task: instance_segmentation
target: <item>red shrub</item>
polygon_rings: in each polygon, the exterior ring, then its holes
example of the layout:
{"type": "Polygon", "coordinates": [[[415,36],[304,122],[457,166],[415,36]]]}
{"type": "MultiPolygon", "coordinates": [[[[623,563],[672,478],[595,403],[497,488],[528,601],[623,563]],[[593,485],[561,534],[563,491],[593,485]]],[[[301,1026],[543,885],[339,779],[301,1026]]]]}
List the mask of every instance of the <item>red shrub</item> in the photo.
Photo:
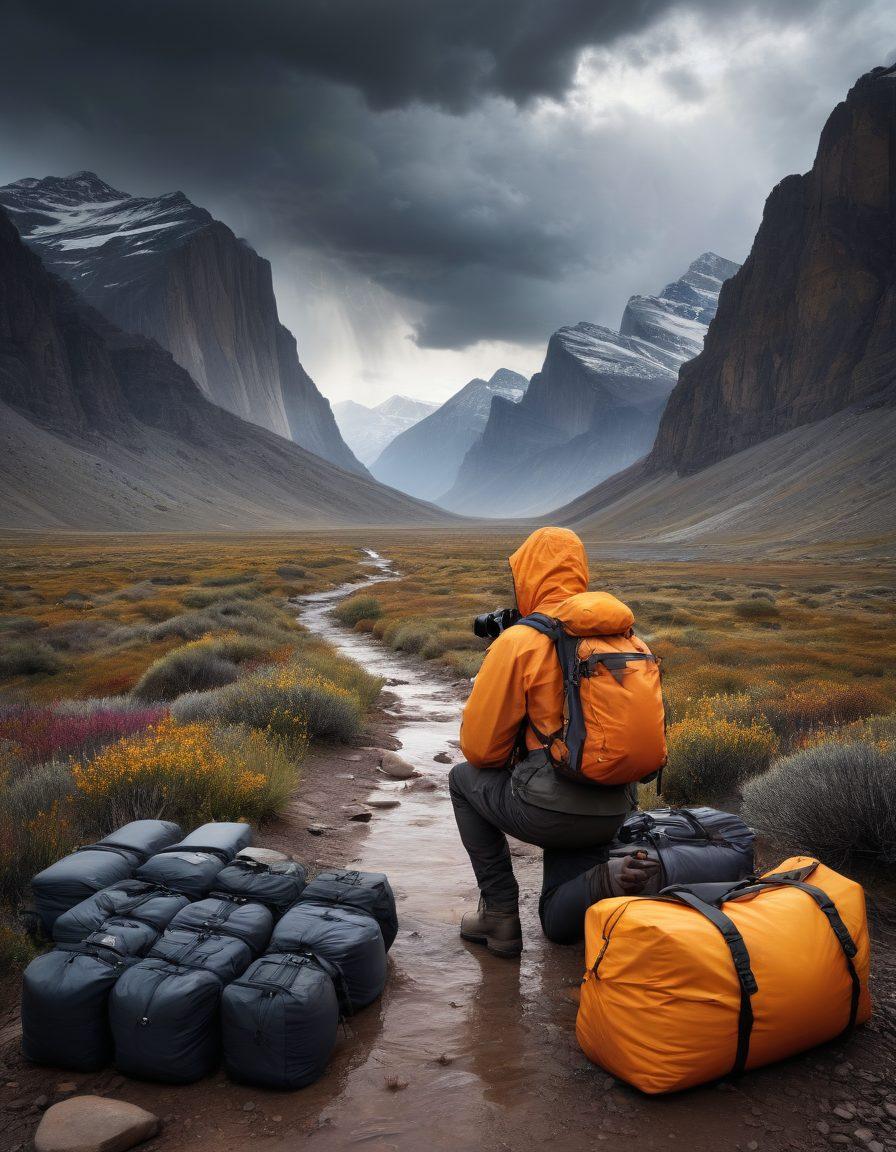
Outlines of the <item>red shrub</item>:
{"type": "Polygon", "coordinates": [[[140,731],[162,719],[166,712],[165,708],[155,707],[122,710],[102,709],[85,715],[58,713],[51,707],[16,706],[0,711],[0,742],[6,742],[14,747],[19,758],[27,763],[40,763],[54,758],[94,752],[109,743],[140,731]]]}

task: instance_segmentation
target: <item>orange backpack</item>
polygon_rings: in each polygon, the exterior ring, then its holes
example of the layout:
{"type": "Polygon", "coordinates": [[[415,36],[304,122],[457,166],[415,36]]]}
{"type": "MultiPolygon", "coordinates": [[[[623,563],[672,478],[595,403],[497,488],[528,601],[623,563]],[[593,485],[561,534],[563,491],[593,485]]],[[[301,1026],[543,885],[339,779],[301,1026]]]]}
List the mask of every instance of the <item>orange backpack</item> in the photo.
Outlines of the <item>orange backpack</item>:
{"type": "Polygon", "coordinates": [[[517,621],[553,639],[562,672],[564,688],[564,725],[554,733],[542,733],[529,721],[555,770],[582,782],[603,785],[623,785],[655,777],[666,763],[665,722],[659,659],[630,631],[622,636],[571,636],[560,621],[538,612],[517,621]]]}

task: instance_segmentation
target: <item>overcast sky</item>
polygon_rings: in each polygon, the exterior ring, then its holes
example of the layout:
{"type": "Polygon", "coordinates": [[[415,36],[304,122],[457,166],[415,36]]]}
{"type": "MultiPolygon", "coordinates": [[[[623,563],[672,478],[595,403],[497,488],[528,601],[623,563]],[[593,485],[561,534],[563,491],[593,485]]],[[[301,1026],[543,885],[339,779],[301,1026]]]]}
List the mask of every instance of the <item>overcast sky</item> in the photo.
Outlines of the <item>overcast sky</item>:
{"type": "Polygon", "coordinates": [[[616,327],[629,294],[657,291],[706,249],[743,261],[771,187],[786,174],[810,168],[824,119],[861,73],[896,58],[896,10],[891,0],[693,0],[334,0],[19,0],[0,0],[0,182],[92,168],[117,188],[144,195],[179,189],[224,221],[272,261],[282,318],[297,336],[303,362],[327,396],[373,403],[397,391],[442,400],[475,375],[509,367],[529,375],[540,367],[547,338],[559,326],[583,319],[616,327]]]}

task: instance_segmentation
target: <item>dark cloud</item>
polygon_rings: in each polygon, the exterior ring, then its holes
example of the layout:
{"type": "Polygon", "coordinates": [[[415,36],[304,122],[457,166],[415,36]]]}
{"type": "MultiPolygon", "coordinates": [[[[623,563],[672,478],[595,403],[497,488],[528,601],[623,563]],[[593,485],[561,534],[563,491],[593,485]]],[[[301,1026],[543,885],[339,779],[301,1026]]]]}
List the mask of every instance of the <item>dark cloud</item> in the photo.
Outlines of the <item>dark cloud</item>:
{"type": "Polygon", "coordinates": [[[404,307],[422,346],[459,349],[477,340],[502,339],[535,344],[557,325],[585,318],[617,324],[624,291],[657,289],[706,246],[741,258],[769,184],[812,152],[801,144],[854,75],[877,62],[852,49],[848,28],[882,0],[712,0],[490,0],[104,0],[6,0],[0,51],[0,174],[4,180],[91,168],[119,187],[143,194],[179,188],[221,216],[277,264],[286,254],[313,254],[316,268],[331,263],[343,297],[352,281],[375,284],[404,307]],[[770,66],[767,83],[734,60],[713,89],[686,58],[690,33],[674,23],[691,20],[714,35],[739,18],[772,31],[804,26],[831,65],[806,72],[804,60],[770,66]],[[618,60],[658,77],[657,114],[676,104],[718,111],[711,124],[673,128],[644,109],[619,108],[588,123],[565,104],[584,53],[598,77],[618,60]],[[763,159],[735,184],[727,149],[742,160],[750,149],[763,159]]]}

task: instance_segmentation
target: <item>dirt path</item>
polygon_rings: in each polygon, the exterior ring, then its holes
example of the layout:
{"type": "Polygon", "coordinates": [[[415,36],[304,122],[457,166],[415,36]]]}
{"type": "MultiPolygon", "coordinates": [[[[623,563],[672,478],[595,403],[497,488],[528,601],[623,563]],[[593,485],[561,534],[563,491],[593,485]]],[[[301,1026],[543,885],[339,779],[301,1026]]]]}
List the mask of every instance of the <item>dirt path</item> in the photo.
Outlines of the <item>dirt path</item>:
{"type": "MultiPolygon", "coordinates": [[[[338,630],[325,617],[337,594],[327,592],[304,605],[302,622],[325,631],[345,652],[390,681],[386,706],[368,737],[372,746],[392,742],[425,774],[426,784],[409,789],[378,776],[373,747],[318,752],[309,760],[299,793],[286,819],[261,839],[316,867],[347,862],[389,873],[399,900],[400,932],[391,954],[389,983],[382,1001],[348,1022],[326,1076],[309,1089],[284,1095],[231,1084],[222,1073],[190,1088],[167,1088],[124,1080],[111,1072],[81,1078],[27,1067],[7,1042],[5,1074],[14,1086],[3,1091],[6,1148],[25,1147],[40,1111],[63,1081],[77,1082],[79,1091],[102,1091],[145,1105],[167,1119],[162,1135],[146,1147],[187,1152],[237,1152],[258,1141],[278,1152],[304,1145],[327,1152],[361,1146],[386,1152],[461,1152],[482,1148],[520,1150],[543,1147],[579,1152],[607,1142],[636,1143],[639,1149],[756,1150],[842,1148],[896,1149],[896,972],[891,925],[877,924],[876,1019],[843,1049],[835,1045],[728,1083],[665,1099],[645,1099],[588,1063],[575,1044],[574,1024],[582,949],[557,947],[543,940],[537,922],[539,856],[524,845],[513,849],[524,895],[523,917],[526,947],[520,964],[496,959],[457,937],[459,916],[477,899],[471,872],[455,832],[444,780],[450,765],[433,758],[457,760],[456,738],[461,689],[411,659],[388,650],[367,636],[338,630]],[[344,821],[340,805],[375,794],[399,798],[400,807],[376,812],[369,827],[344,821]],[[307,831],[307,824],[320,821],[335,827],[318,838],[307,831]]],[[[387,578],[386,564],[372,563],[374,578],[387,578]]]]}

